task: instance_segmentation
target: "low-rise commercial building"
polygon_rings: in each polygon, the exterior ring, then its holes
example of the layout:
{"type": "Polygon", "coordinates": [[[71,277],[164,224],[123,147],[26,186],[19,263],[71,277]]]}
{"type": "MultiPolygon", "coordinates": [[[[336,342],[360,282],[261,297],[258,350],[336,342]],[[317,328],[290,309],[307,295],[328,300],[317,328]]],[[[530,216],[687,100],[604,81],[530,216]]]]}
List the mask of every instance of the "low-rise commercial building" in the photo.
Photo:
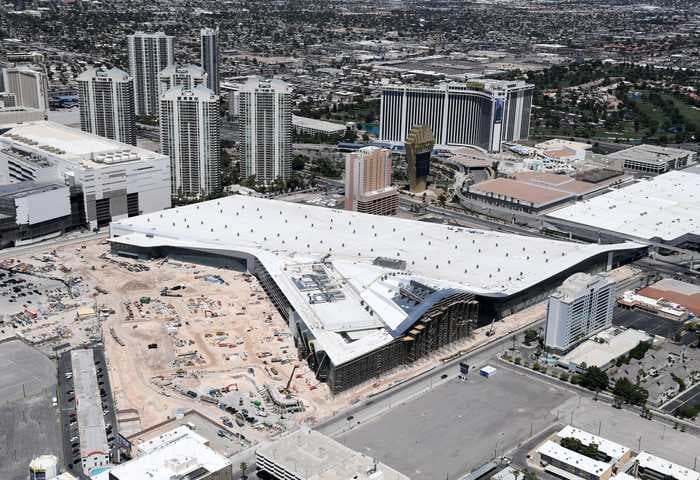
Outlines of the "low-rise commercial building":
{"type": "Polygon", "coordinates": [[[586,368],[594,366],[603,369],[607,369],[619,358],[628,353],[641,342],[650,342],[654,340],[644,331],[631,329],[621,330],[617,328],[610,328],[589,339],[558,360],[559,365],[573,371],[582,371],[584,364],[586,368]]]}
{"type": "Polygon", "coordinates": [[[623,465],[627,463],[632,456],[632,450],[629,448],[604,438],[568,425],[557,433],[557,437],[560,443],[562,439],[568,438],[572,438],[579,441],[582,445],[587,446],[595,445],[598,451],[607,458],[606,463],[610,463],[614,465],[623,465]]]}
{"type": "Polygon", "coordinates": [[[203,443],[200,438],[190,435],[179,436],[175,435],[170,439],[166,439],[157,445],[153,445],[136,458],[113,468],[109,472],[108,480],[131,480],[138,479],[161,480],[232,480],[232,466],[230,461],[225,457],[217,453],[203,443]]]}
{"type": "Polygon", "coordinates": [[[275,441],[261,446],[256,452],[256,466],[258,470],[264,472],[277,480],[338,480],[343,479],[366,480],[410,480],[406,476],[373,458],[350,449],[318,432],[306,428],[302,428],[275,441]]]}
{"type": "Polygon", "coordinates": [[[659,175],[674,170],[683,168],[695,160],[696,153],[688,150],[651,145],[636,145],[635,146],[607,155],[608,160],[619,163],[625,170],[646,175],[659,175]]]}
{"type": "Polygon", "coordinates": [[[377,215],[397,215],[399,206],[399,191],[394,187],[389,186],[382,189],[363,193],[357,195],[357,206],[356,210],[361,213],[365,213],[377,215]]]}
{"type": "Polygon", "coordinates": [[[563,447],[557,443],[551,441],[547,441],[538,448],[537,452],[544,470],[558,477],[570,480],[576,480],[580,479],[589,480],[606,480],[610,478],[612,473],[612,465],[601,461],[596,460],[563,447]]]}
{"type": "Polygon", "coordinates": [[[484,181],[469,187],[465,193],[465,197],[500,207],[536,214],[549,209],[573,202],[627,180],[631,178],[617,171],[600,169],[596,171],[585,172],[575,176],[542,172],[522,172],[515,174],[513,178],[498,178],[484,181]]]}
{"type": "Polygon", "coordinates": [[[344,125],[317,119],[292,115],[292,125],[295,132],[300,134],[311,135],[339,136],[344,134],[346,130],[346,126],[344,125]]]}
{"type": "Polygon", "coordinates": [[[645,451],[641,451],[632,463],[630,468],[627,473],[630,473],[637,477],[647,480],[700,480],[700,473],[689,468],[674,463],[651,454],[645,451]]]}

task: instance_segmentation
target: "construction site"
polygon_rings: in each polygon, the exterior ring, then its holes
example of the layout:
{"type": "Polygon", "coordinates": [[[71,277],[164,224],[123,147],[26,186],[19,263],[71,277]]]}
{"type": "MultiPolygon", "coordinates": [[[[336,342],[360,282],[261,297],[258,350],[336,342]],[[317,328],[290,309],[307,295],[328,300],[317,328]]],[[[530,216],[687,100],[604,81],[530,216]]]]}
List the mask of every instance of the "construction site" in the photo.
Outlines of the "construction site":
{"type": "Polygon", "coordinates": [[[418,339],[410,344],[404,340],[390,348],[404,350],[393,364],[388,362],[383,374],[336,395],[322,382],[304,359],[304,350],[296,348],[290,328],[256,277],[235,265],[208,265],[175,259],[136,260],[113,255],[107,242],[99,240],[55,248],[43,253],[5,260],[3,264],[14,276],[22,275],[37,286],[34,302],[3,318],[4,336],[17,336],[50,355],[100,341],[104,343],[120,433],[130,436],[193,409],[226,427],[240,449],[301,423],[312,424],[387,388],[485,342],[542,318],[544,311],[542,304],[476,330],[455,320],[469,316],[458,309],[468,308],[473,297],[445,300],[455,306],[432,327],[440,330],[424,338],[446,339],[450,329],[461,332],[462,339],[441,346],[421,346],[420,325],[410,334],[418,339]]]}

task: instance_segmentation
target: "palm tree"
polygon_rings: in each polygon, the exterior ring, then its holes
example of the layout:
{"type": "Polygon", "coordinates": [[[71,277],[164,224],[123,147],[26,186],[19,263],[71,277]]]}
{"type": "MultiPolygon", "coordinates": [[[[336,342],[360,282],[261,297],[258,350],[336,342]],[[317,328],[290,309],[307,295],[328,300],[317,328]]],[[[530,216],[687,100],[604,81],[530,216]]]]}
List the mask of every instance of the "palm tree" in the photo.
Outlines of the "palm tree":
{"type": "Polygon", "coordinates": [[[523,480],[538,480],[538,478],[537,474],[533,471],[529,469],[525,471],[523,476],[523,480]]]}
{"type": "Polygon", "coordinates": [[[245,462],[241,462],[239,466],[242,476],[241,474],[241,479],[243,480],[247,480],[248,476],[247,478],[246,472],[248,468],[248,464],[245,462]]]}

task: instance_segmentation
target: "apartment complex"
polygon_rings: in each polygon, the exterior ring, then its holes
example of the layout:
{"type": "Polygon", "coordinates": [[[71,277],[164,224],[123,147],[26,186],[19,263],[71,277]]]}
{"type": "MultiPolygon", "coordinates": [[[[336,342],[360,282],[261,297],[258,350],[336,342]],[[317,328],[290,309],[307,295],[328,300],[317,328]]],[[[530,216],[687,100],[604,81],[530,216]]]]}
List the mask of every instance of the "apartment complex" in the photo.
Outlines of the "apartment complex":
{"type": "Polygon", "coordinates": [[[191,198],[205,196],[217,191],[221,188],[220,153],[220,139],[221,121],[219,111],[219,97],[211,90],[202,85],[190,89],[182,86],[172,88],[163,94],[160,101],[160,131],[161,153],[170,157],[172,192],[174,196],[191,198]]]}
{"type": "Polygon", "coordinates": [[[126,71],[115,68],[109,69],[103,67],[90,69],[77,77],[80,101],[80,112],[81,130],[127,144],[136,145],[136,139],[133,80],[126,71]]]}
{"type": "Polygon", "coordinates": [[[546,329],[546,346],[561,352],[567,351],[580,342],[612,325],[612,318],[615,301],[616,283],[604,274],[591,275],[584,273],[576,273],[563,282],[562,286],[549,298],[546,329]]]}
{"type": "Polygon", "coordinates": [[[174,62],[173,37],[161,32],[153,33],[137,32],[128,36],[128,52],[130,73],[134,80],[135,115],[147,115],[154,116],[158,115],[158,73],[174,62]]]}
{"type": "Polygon", "coordinates": [[[219,33],[218,29],[204,28],[200,32],[200,62],[207,75],[207,87],[218,95],[220,94],[219,77],[219,48],[218,41],[219,33]]]}
{"type": "Polygon", "coordinates": [[[385,141],[404,142],[410,130],[417,125],[428,125],[432,131],[437,144],[473,146],[489,152],[500,152],[502,142],[526,139],[528,135],[534,86],[521,81],[506,81],[484,80],[464,83],[444,83],[437,86],[412,86],[402,85],[385,87],[382,92],[380,127],[380,138],[385,141]]]}
{"type": "Polygon", "coordinates": [[[291,87],[286,83],[279,80],[264,80],[257,77],[253,77],[241,85],[237,94],[239,98],[239,131],[242,172],[245,177],[255,176],[257,183],[270,184],[276,179],[288,179],[291,173],[291,158],[292,154],[291,143],[292,130],[291,113],[291,87]]]}

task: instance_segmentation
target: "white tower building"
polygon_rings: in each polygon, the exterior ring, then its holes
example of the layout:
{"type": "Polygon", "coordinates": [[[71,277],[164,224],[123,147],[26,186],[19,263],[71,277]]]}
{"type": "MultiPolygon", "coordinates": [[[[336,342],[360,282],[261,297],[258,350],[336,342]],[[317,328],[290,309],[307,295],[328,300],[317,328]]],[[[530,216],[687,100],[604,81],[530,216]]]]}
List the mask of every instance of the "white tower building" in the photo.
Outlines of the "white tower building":
{"type": "Polygon", "coordinates": [[[219,29],[203,28],[200,32],[200,40],[201,44],[200,57],[200,62],[204,70],[207,74],[207,87],[212,90],[218,95],[220,94],[219,85],[219,48],[218,43],[219,33],[219,29]]]}
{"type": "Polygon", "coordinates": [[[563,282],[562,286],[549,298],[545,340],[546,346],[561,352],[566,351],[591,336],[612,325],[612,319],[615,300],[616,284],[607,275],[599,274],[592,276],[585,273],[576,273],[563,282]]]}
{"type": "Polygon", "coordinates": [[[196,65],[190,64],[182,65],[174,64],[167,67],[160,72],[158,76],[159,84],[159,95],[163,94],[172,88],[177,86],[181,86],[190,89],[200,85],[206,86],[207,78],[207,74],[204,69],[196,65]]]}
{"type": "Polygon", "coordinates": [[[528,138],[532,98],[534,86],[521,81],[510,82],[493,80],[483,80],[464,83],[445,83],[435,86],[416,86],[398,85],[384,87],[382,91],[380,118],[380,139],[393,142],[404,142],[409,131],[416,125],[428,125],[433,133],[436,144],[473,146],[489,152],[499,152],[503,141],[515,141],[528,138]]]}
{"type": "Polygon", "coordinates": [[[161,153],[170,156],[172,188],[173,195],[180,197],[199,197],[213,193],[221,188],[220,147],[220,134],[221,122],[219,110],[219,97],[202,84],[191,89],[179,85],[164,93],[160,100],[160,131],[161,153]]]}
{"type": "Polygon", "coordinates": [[[277,179],[288,179],[291,173],[291,137],[292,133],[291,108],[291,87],[286,83],[279,80],[264,80],[257,77],[252,77],[240,87],[238,94],[240,101],[239,130],[241,161],[244,177],[255,176],[258,183],[268,184],[277,179]]]}
{"type": "Polygon", "coordinates": [[[136,145],[134,98],[133,80],[128,73],[117,68],[100,67],[87,70],[77,77],[80,100],[80,108],[81,130],[124,143],[136,145]]]}
{"type": "Polygon", "coordinates": [[[137,32],[128,36],[128,51],[130,72],[134,80],[135,115],[158,115],[158,74],[165,68],[174,63],[173,38],[162,32],[152,33],[137,32]]]}
{"type": "Polygon", "coordinates": [[[48,89],[48,84],[46,76],[43,72],[35,69],[27,65],[20,65],[15,67],[5,68],[2,72],[5,91],[14,94],[16,99],[16,105],[43,110],[49,110],[48,89]]]}

